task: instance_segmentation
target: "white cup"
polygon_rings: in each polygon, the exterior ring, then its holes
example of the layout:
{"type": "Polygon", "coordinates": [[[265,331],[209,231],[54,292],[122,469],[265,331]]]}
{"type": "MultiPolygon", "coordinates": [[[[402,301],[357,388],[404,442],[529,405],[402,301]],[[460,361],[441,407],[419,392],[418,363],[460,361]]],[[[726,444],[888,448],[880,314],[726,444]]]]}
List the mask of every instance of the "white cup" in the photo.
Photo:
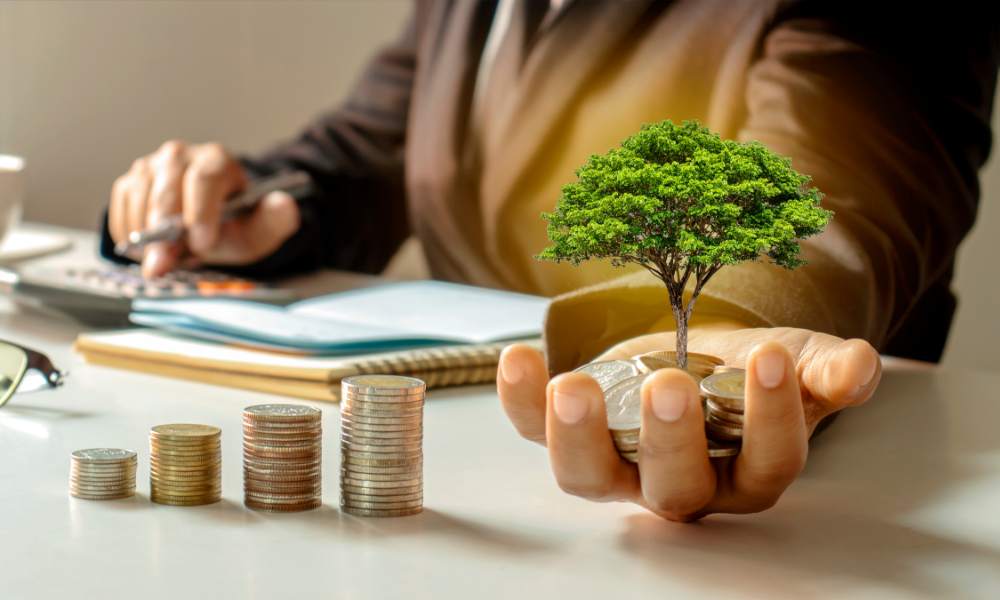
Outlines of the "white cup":
{"type": "Polygon", "coordinates": [[[25,192],[25,162],[23,158],[17,156],[0,154],[0,243],[6,235],[19,223],[25,192]]]}

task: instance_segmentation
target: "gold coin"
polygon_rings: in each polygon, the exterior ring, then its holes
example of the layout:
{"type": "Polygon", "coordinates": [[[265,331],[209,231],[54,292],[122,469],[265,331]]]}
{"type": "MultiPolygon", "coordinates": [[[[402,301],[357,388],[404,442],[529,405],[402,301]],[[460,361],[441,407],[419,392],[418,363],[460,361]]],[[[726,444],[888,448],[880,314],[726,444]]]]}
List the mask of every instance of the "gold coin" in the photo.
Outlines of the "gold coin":
{"type": "Polygon", "coordinates": [[[254,493],[247,491],[245,495],[244,501],[251,501],[257,504],[264,505],[305,503],[317,499],[321,498],[321,494],[299,494],[295,495],[265,494],[260,494],[254,493]]]}
{"type": "Polygon", "coordinates": [[[221,435],[221,429],[214,426],[199,424],[168,424],[158,425],[151,428],[151,435],[167,438],[183,438],[218,436],[221,435]]]}

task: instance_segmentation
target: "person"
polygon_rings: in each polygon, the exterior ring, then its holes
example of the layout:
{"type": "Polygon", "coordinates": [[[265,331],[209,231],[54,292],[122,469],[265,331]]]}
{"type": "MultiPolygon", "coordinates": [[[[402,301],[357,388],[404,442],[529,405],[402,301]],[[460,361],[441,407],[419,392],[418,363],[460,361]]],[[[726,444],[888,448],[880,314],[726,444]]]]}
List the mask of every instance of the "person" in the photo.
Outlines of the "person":
{"type": "Polygon", "coordinates": [[[881,14],[870,5],[802,1],[514,0],[454,2],[419,0],[401,38],[375,57],[342,107],[320,118],[295,139],[260,156],[237,159],[221,145],[169,141],[136,163],[113,185],[106,223],[105,250],[128,234],[179,212],[191,231],[183,243],[149,247],[141,263],[151,277],[191,260],[265,278],[323,267],[380,272],[409,235],[419,241],[433,277],[554,297],[545,325],[546,355],[520,344],[505,350],[498,371],[498,390],[504,408],[520,435],[547,446],[558,485],[583,498],[633,501],[670,520],[692,520],[713,512],[747,513],[773,505],[805,465],[809,437],[823,418],[868,400],[880,379],[879,351],[929,360],[940,357],[955,304],[949,289],[956,248],[973,223],[979,192],[977,175],[991,148],[990,117],[999,55],[995,9],[966,7],[952,15],[909,5],[905,14],[881,14]],[[747,368],[747,412],[742,453],[733,460],[708,460],[696,385],[676,369],[656,372],[643,385],[643,424],[638,467],[619,460],[608,435],[600,390],[591,378],[567,371],[585,361],[673,347],[671,319],[663,286],[642,272],[618,272],[601,262],[574,267],[537,262],[533,257],[546,245],[543,213],[589,154],[604,152],[648,121],[697,119],[726,138],[759,140],[811,177],[837,215],[824,233],[802,244],[808,265],[791,273],[759,262],[725,268],[706,286],[692,322],[689,347],[747,368]],[[306,170],[317,186],[305,199],[273,192],[243,221],[220,224],[221,205],[251,179],[290,169],[306,170]]]}

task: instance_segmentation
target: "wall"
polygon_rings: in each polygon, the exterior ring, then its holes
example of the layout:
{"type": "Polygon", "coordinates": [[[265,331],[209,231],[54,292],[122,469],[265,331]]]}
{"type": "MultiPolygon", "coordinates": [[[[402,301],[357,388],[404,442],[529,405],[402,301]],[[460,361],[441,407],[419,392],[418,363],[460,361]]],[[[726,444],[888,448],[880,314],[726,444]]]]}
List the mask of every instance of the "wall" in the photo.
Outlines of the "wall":
{"type": "MultiPolygon", "coordinates": [[[[91,228],[107,198],[111,181],[127,169],[133,158],[154,149],[163,139],[219,140],[239,151],[256,151],[297,130],[311,115],[337,104],[372,51],[400,31],[409,9],[409,0],[341,0],[322,2],[0,2],[0,152],[22,153],[30,162],[28,219],[91,228]]],[[[1000,320],[994,315],[1000,299],[996,257],[1000,252],[1000,162],[994,158],[983,173],[984,199],[978,226],[961,250],[956,285],[962,300],[945,360],[948,364],[1000,369],[1000,355],[994,342],[1000,338],[1000,320]]]]}

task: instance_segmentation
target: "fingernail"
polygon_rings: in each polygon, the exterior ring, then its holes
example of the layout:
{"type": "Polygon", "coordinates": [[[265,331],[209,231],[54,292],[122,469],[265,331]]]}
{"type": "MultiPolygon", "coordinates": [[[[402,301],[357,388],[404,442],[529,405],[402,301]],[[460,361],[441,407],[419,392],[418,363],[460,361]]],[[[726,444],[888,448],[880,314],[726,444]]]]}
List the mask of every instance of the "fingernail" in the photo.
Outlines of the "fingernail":
{"type": "Polygon", "coordinates": [[[553,409],[559,420],[568,425],[574,425],[580,423],[585,417],[589,410],[589,399],[568,393],[565,391],[555,390],[553,398],[553,409]]]}
{"type": "Polygon", "coordinates": [[[501,358],[500,366],[501,374],[505,382],[509,384],[516,384],[523,378],[523,368],[513,360],[505,356],[501,358]]]}
{"type": "Polygon", "coordinates": [[[767,389],[774,389],[781,385],[785,374],[785,363],[784,358],[781,353],[772,350],[763,352],[756,357],[755,364],[755,370],[758,382],[763,387],[767,389]]]}
{"type": "Polygon", "coordinates": [[[684,414],[689,403],[688,391],[683,387],[668,383],[664,383],[654,387],[651,392],[651,407],[654,414],[659,420],[670,423],[678,421],[684,414]]]}

